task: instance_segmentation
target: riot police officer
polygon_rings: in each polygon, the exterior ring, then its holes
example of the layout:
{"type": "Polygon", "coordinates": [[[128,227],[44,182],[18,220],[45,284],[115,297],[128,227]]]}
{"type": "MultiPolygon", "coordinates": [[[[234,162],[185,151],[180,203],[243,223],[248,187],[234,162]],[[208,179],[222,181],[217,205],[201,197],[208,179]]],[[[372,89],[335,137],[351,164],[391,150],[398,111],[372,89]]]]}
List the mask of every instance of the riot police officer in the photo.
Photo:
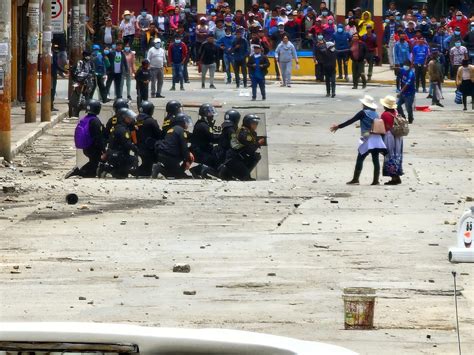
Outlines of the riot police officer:
{"type": "MultiPolygon", "coordinates": [[[[260,119],[257,115],[249,114],[244,117],[242,125],[231,140],[231,149],[227,151],[226,160],[223,170],[230,175],[231,178],[235,178],[242,181],[248,181],[253,180],[250,175],[252,170],[255,168],[262,156],[257,151],[265,142],[265,138],[258,138],[256,132],[260,119]]],[[[219,175],[224,175],[222,170],[219,175]]]]}
{"type": "Polygon", "coordinates": [[[118,123],[117,114],[120,109],[124,108],[128,109],[129,107],[127,100],[120,98],[119,98],[114,101],[113,105],[114,115],[107,121],[104,132],[105,139],[108,140],[110,135],[110,133],[113,127],[118,123]]]}
{"type": "Polygon", "coordinates": [[[129,174],[135,175],[138,163],[138,148],[132,141],[132,132],[134,129],[136,115],[131,109],[122,108],[117,113],[118,119],[117,123],[111,130],[109,143],[107,151],[103,158],[105,160],[105,164],[100,164],[99,166],[97,176],[103,178],[108,172],[115,178],[127,178],[129,174]],[[129,154],[132,151],[134,155],[129,154]]]}
{"type": "Polygon", "coordinates": [[[172,127],[171,124],[171,119],[177,115],[178,113],[182,112],[182,104],[178,101],[174,100],[170,100],[166,105],[166,116],[164,119],[162,127],[162,137],[164,138],[168,130],[172,127]]]}
{"type": "Polygon", "coordinates": [[[87,163],[80,168],[76,167],[65,176],[66,179],[72,176],[81,176],[87,178],[92,178],[96,176],[96,171],[102,155],[105,150],[105,140],[103,134],[103,130],[104,128],[98,116],[101,111],[101,104],[98,100],[89,100],[86,110],[87,110],[87,114],[79,122],[75,132],[75,140],[76,148],[82,149],[84,154],[89,160],[87,163]]]}
{"type": "Polygon", "coordinates": [[[236,134],[241,117],[240,113],[236,109],[231,109],[226,112],[224,116],[224,121],[221,126],[221,133],[219,139],[218,144],[215,148],[215,154],[217,158],[219,165],[224,163],[226,158],[226,153],[231,147],[231,142],[232,136],[236,134]]]}
{"type": "Polygon", "coordinates": [[[190,166],[195,159],[188,149],[188,136],[187,129],[192,125],[192,121],[190,117],[183,113],[179,113],[171,120],[170,124],[172,128],[168,129],[164,139],[158,142],[156,148],[158,155],[158,163],[153,165],[152,174],[152,178],[157,178],[160,173],[167,178],[187,178],[189,177],[185,172],[190,166]]]}
{"type": "Polygon", "coordinates": [[[137,133],[137,143],[139,155],[141,159],[141,164],[137,171],[137,176],[145,176],[150,177],[152,170],[152,166],[155,161],[155,155],[154,148],[157,141],[161,139],[162,133],[158,123],[152,116],[155,108],[152,102],[147,101],[143,101],[139,109],[139,114],[137,117],[136,125],[137,133]]]}
{"type": "Polygon", "coordinates": [[[211,104],[205,103],[199,107],[199,119],[196,123],[190,140],[191,141],[191,145],[190,149],[194,156],[196,163],[202,164],[190,169],[194,176],[206,177],[209,172],[212,175],[216,175],[218,162],[214,149],[214,145],[219,141],[220,134],[214,133],[215,129],[214,126],[217,113],[215,109],[211,104]]]}

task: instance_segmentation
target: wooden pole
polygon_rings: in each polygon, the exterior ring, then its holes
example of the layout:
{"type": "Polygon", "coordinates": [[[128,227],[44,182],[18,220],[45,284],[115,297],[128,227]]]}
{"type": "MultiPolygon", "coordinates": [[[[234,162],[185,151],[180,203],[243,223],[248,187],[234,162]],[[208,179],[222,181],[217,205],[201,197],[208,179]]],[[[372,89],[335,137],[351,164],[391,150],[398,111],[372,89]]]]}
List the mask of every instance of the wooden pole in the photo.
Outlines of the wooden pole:
{"type": "Polygon", "coordinates": [[[28,7],[28,24],[27,47],[27,65],[26,88],[26,99],[25,122],[28,123],[36,122],[37,104],[37,80],[39,45],[39,24],[40,2],[39,0],[29,0],[28,7]]]}
{"type": "Polygon", "coordinates": [[[11,16],[11,1],[0,1],[0,70],[1,68],[0,76],[3,80],[0,84],[0,156],[9,162],[11,159],[11,56],[10,52],[11,44],[11,34],[10,30],[11,16]]]}
{"type": "Polygon", "coordinates": [[[43,0],[43,23],[42,46],[42,64],[41,109],[41,122],[47,122],[51,120],[51,111],[52,107],[51,102],[51,62],[52,58],[51,49],[52,32],[51,25],[51,10],[52,0],[43,0]]]}

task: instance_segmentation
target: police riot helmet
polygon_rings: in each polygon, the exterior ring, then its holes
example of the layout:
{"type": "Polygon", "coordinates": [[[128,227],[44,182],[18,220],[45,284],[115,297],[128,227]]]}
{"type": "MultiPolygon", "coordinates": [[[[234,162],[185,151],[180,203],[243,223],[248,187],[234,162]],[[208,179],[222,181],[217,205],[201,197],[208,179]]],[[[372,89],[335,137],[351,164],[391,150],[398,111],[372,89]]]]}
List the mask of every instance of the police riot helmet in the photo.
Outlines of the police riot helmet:
{"type": "Polygon", "coordinates": [[[243,126],[249,128],[250,128],[252,124],[256,123],[258,125],[260,121],[260,119],[257,115],[253,114],[248,114],[244,116],[243,121],[243,126]]]}
{"type": "Polygon", "coordinates": [[[199,109],[199,113],[198,113],[200,117],[208,118],[212,118],[216,116],[217,115],[217,111],[215,110],[214,106],[208,103],[205,103],[201,105],[199,109]]]}
{"type": "Polygon", "coordinates": [[[180,102],[175,100],[170,100],[166,105],[166,110],[167,114],[176,115],[181,112],[181,110],[182,106],[180,102]]]}
{"type": "Polygon", "coordinates": [[[241,117],[240,113],[236,110],[234,109],[233,109],[226,111],[226,112],[224,116],[224,121],[229,121],[235,126],[237,126],[239,124],[241,117]]]}
{"type": "Polygon", "coordinates": [[[127,108],[128,110],[129,106],[127,100],[120,98],[119,98],[114,101],[113,108],[116,114],[117,114],[119,110],[123,108],[127,108]]]}
{"type": "Polygon", "coordinates": [[[141,106],[140,104],[139,112],[151,116],[153,115],[155,107],[153,103],[149,101],[142,101],[141,106]]]}
{"type": "Polygon", "coordinates": [[[133,123],[134,123],[136,119],[136,113],[130,109],[121,109],[120,112],[120,116],[121,122],[125,123],[126,118],[127,119],[130,119],[132,124],[133,123]]]}
{"type": "Polygon", "coordinates": [[[101,108],[101,103],[97,100],[92,99],[88,101],[87,105],[86,110],[88,114],[92,114],[96,115],[100,114],[101,108]]]}
{"type": "Polygon", "coordinates": [[[186,114],[179,112],[181,113],[178,113],[172,118],[170,123],[172,127],[177,125],[182,127],[185,128],[186,120],[186,114]]]}

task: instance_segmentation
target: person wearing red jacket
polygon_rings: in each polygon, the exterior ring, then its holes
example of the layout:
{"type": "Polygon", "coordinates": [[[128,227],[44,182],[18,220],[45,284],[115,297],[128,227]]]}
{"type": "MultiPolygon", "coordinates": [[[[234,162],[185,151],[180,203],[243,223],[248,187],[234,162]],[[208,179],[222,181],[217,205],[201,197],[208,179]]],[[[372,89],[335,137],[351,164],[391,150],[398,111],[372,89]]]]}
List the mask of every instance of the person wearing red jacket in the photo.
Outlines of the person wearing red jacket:
{"type": "Polygon", "coordinates": [[[454,30],[456,27],[460,27],[461,37],[463,37],[468,33],[469,29],[470,22],[468,18],[464,16],[462,12],[457,10],[455,18],[447,25],[454,30]]]}
{"type": "Polygon", "coordinates": [[[186,43],[182,42],[182,38],[180,34],[176,33],[174,38],[174,42],[169,45],[168,52],[168,63],[171,63],[172,67],[173,82],[170,90],[173,91],[175,90],[175,84],[179,82],[180,84],[180,90],[184,92],[184,64],[187,58],[188,50],[186,43]]]}

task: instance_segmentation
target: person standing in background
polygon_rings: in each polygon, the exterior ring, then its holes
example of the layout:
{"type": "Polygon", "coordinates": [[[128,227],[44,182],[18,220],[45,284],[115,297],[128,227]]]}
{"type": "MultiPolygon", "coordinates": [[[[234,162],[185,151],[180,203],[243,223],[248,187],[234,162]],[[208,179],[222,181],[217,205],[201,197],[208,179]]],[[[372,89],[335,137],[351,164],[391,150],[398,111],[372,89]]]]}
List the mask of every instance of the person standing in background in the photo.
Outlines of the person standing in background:
{"type": "Polygon", "coordinates": [[[140,13],[140,14],[136,19],[136,28],[139,32],[140,36],[140,42],[141,54],[144,58],[148,49],[148,46],[147,33],[149,30],[150,26],[153,22],[153,17],[152,15],[147,13],[147,9],[143,8],[140,13]]]}
{"type": "Polygon", "coordinates": [[[373,70],[373,69],[375,58],[377,54],[377,37],[375,33],[373,32],[372,27],[371,25],[367,25],[366,28],[366,34],[362,36],[362,40],[365,44],[367,49],[367,53],[366,58],[368,65],[368,72],[367,81],[371,81],[373,70]]]}
{"type": "Polygon", "coordinates": [[[130,102],[132,100],[131,95],[131,81],[133,77],[134,79],[135,73],[135,52],[131,50],[130,46],[125,46],[124,50],[124,54],[127,62],[128,71],[125,74],[125,78],[127,94],[127,98],[130,102]]]}
{"type": "Polygon", "coordinates": [[[396,87],[397,93],[400,92],[401,87],[400,86],[400,70],[403,66],[405,62],[410,61],[410,47],[408,43],[406,34],[403,31],[399,36],[399,41],[395,43],[394,50],[394,71],[396,78],[396,87]]]}
{"type": "Polygon", "coordinates": [[[327,91],[326,97],[334,98],[337,95],[335,94],[336,88],[336,62],[337,56],[335,48],[335,44],[332,42],[327,42],[327,51],[322,55],[324,56],[323,63],[323,70],[325,79],[326,87],[326,93],[327,91]]]}
{"type": "Polygon", "coordinates": [[[292,64],[293,60],[295,60],[297,68],[299,64],[296,49],[293,44],[289,40],[288,35],[284,35],[281,42],[280,42],[275,51],[275,58],[277,61],[281,70],[282,82],[281,86],[291,87],[291,74],[293,69],[292,64]]]}
{"type": "Polygon", "coordinates": [[[410,61],[406,61],[400,71],[400,82],[401,88],[397,105],[397,110],[401,115],[402,117],[406,118],[403,110],[403,106],[405,104],[408,115],[408,120],[410,124],[414,122],[413,111],[413,107],[416,93],[415,80],[416,77],[414,69],[410,66],[412,65],[410,61]]]}
{"type": "Polygon", "coordinates": [[[123,43],[132,46],[136,31],[136,19],[133,13],[128,10],[125,10],[123,14],[123,19],[121,22],[119,27],[123,43]]]}
{"type": "Polygon", "coordinates": [[[176,83],[180,82],[180,90],[184,92],[184,75],[183,70],[184,64],[187,58],[188,50],[187,46],[182,41],[181,34],[175,34],[174,42],[169,45],[168,52],[168,61],[172,66],[173,79],[172,86],[170,91],[174,91],[176,83]]]}
{"type": "Polygon", "coordinates": [[[470,65],[468,60],[464,59],[461,67],[459,67],[457,72],[456,79],[456,83],[458,90],[460,90],[462,94],[462,100],[464,108],[463,109],[465,112],[467,109],[467,97],[471,95],[472,106],[472,110],[474,110],[474,65],[470,65]]]}
{"type": "Polygon", "coordinates": [[[444,108],[440,101],[442,98],[441,84],[443,83],[444,79],[443,69],[442,65],[439,60],[439,52],[436,47],[433,51],[431,60],[429,62],[427,71],[429,75],[430,81],[430,92],[432,92],[432,105],[436,105],[444,108]]]}
{"type": "Polygon", "coordinates": [[[215,39],[213,34],[209,34],[206,41],[201,45],[201,50],[199,60],[201,64],[201,68],[202,72],[201,75],[202,89],[206,88],[205,87],[205,80],[207,72],[209,71],[210,78],[209,79],[211,89],[217,89],[214,85],[214,76],[218,59],[218,48],[215,43],[215,39]]]}
{"type": "Polygon", "coordinates": [[[352,89],[357,89],[358,87],[360,77],[362,80],[362,88],[365,89],[367,83],[365,73],[365,59],[367,56],[367,48],[364,42],[360,41],[360,36],[357,34],[353,34],[352,41],[350,51],[350,56],[352,60],[353,80],[353,85],[352,89]]]}
{"type": "Polygon", "coordinates": [[[461,40],[456,40],[454,45],[455,46],[451,48],[450,53],[451,71],[451,75],[454,79],[455,78],[458,71],[459,67],[461,67],[463,60],[468,59],[468,52],[466,47],[462,46],[462,44],[461,40]]]}
{"type": "Polygon", "coordinates": [[[239,88],[240,86],[240,72],[242,72],[244,88],[248,87],[247,86],[247,72],[246,59],[249,54],[249,50],[247,41],[242,37],[243,29],[238,29],[236,32],[236,36],[232,44],[233,64],[234,69],[235,73],[236,87],[239,88]]]}
{"type": "Polygon", "coordinates": [[[154,46],[148,50],[147,58],[150,63],[151,89],[151,97],[164,98],[162,95],[162,89],[164,81],[164,70],[167,65],[167,58],[165,50],[161,47],[162,43],[159,38],[154,41],[154,46]]]}
{"type": "Polygon", "coordinates": [[[98,34],[98,41],[102,46],[102,48],[108,47],[110,48],[114,42],[115,44],[119,38],[119,29],[118,27],[113,25],[112,23],[112,19],[108,16],[105,20],[105,25],[101,27],[101,28],[98,34]]]}
{"type": "MultiPolygon", "coordinates": [[[[98,88],[99,99],[104,103],[108,102],[106,89],[105,85],[104,78],[106,74],[106,68],[107,68],[104,55],[101,53],[101,49],[99,45],[96,44],[92,46],[92,53],[91,58],[96,78],[96,84],[98,88]]],[[[95,92],[95,86],[94,89],[95,92]]]]}
{"type": "Polygon", "coordinates": [[[128,68],[127,61],[125,55],[122,50],[123,42],[118,40],[115,50],[111,51],[108,56],[110,63],[109,69],[107,73],[108,77],[107,84],[107,92],[109,92],[112,81],[114,83],[115,93],[115,98],[122,98],[123,90],[124,77],[128,72],[128,68]]]}
{"type": "Polygon", "coordinates": [[[430,53],[429,47],[426,43],[424,39],[419,39],[416,43],[412,50],[412,62],[415,68],[416,82],[416,89],[418,93],[421,81],[423,93],[426,93],[426,70],[430,53]]]}
{"type": "Polygon", "coordinates": [[[254,52],[249,58],[247,65],[249,68],[249,72],[252,83],[252,101],[256,101],[257,90],[257,86],[259,87],[261,92],[262,100],[266,100],[265,79],[268,69],[270,65],[269,61],[267,57],[261,53],[261,47],[258,45],[254,45],[254,52]]]}
{"type": "Polygon", "coordinates": [[[334,35],[334,40],[337,60],[338,72],[338,79],[342,79],[344,74],[345,81],[349,81],[348,74],[348,63],[351,37],[348,32],[344,32],[344,27],[342,24],[338,24],[336,32],[334,35]]]}
{"type": "Polygon", "coordinates": [[[141,66],[137,71],[135,77],[136,82],[137,98],[137,106],[141,108],[141,103],[144,101],[148,101],[148,94],[149,90],[148,90],[150,79],[150,73],[149,66],[150,62],[146,59],[144,59],[141,66]]]}

